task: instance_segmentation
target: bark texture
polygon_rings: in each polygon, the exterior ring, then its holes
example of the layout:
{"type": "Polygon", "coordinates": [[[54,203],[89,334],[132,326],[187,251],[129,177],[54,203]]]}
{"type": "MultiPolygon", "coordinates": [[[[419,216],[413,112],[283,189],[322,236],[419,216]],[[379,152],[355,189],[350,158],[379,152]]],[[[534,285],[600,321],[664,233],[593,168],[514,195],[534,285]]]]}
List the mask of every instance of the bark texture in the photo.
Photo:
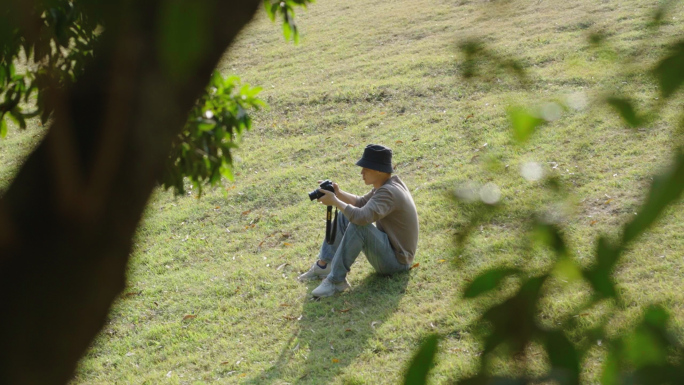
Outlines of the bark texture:
{"type": "Polygon", "coordinates": [[[106,6],[106,26],[96,56],[76,83],[66,91],[47,96],[56,109],[53,123],[41,144],[33,151],[0,201],[0,372],[0,384],[65,384],[72,377],[77,364],[105,322],[110,306],[124,288],[126,268],[134,234],[148,200],[160,176],[173,139],[183,127],[189,110],[202,92],[219,60],[238,33],[252,19],[260,0],[152,0],[148,1],[109,1],[106,6]],[[183,39],[186,33],[203,37],[202,49],[179,51],[185,61],[181,73],[169,67],[168,34],[183,39]],[[193,8],[187,13],[196,18],[185,25],[177,22],[189,3],[193,8]]]}

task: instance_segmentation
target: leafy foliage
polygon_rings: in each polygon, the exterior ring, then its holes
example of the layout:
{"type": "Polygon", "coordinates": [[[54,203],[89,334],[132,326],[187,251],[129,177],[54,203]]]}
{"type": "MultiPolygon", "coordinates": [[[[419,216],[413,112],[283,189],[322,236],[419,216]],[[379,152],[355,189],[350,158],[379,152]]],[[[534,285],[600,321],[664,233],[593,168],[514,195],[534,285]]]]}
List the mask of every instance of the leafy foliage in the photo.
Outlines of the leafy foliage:
{"type": "Polygon", "coordinates": [[[314,0],[264,0],[264,6],[269,18],[274,22],[278,16],[282,18],[283,34],[286,40],[292,39],[295,43],[299,43],[299,33],[296,25],[294,21],[294,17],[295,15],[294,10],[296,6],[306,7],[308,3],[312,3],[314,0]]]}
{"type": "Polygon", "coordinates": [[[238,77],[234,76],[223,78],[218,71],[215,71],[207,91],[198,101],[195,107],[189,114],[188,122],[173,147],[166,169],[163,185],[167,188],[173,187],[175,192],[179,194],[184,193],[184,176],[188,177],[193,184],[201,190],[203,184],[214,184],[219,182],[222,175],[232,181],[233,177],[231,170],[232,158],[229,150],[236,147],[235,139],[246,130],[251,128],[251,120],[248,109],[265,107],[265,103],[256,97],[261,88],[245,85],[240,86],[238,77]]]}
{"type": "Polygon", "coordinates": [[[433,365],[434,359],[438,349],[438,343],[439,339],[437,335],[433,335],[426,338],[421,345],[421,346],[415,355],[406,373],[404,384],[409,385],[417,385],[426,383],[429,371],[433,365]]]}
{"type": "Polygon", "coordinates": [[[520,273],[518,269],[513,269],[503,268],[501,269],[495,269],[487,271],[475,279],[464,292],[464,298],[473,298],[496,288],[502,280],[509,276],[520,273]]]}
{"type": "Polygon", "coordinates": [[[635,128],[643,123],[643,118],[639,117],[636,112],[632,104],[629,100],[622,98],[612,97],[607,98],[607,103],[617,110],[620,115],[623,119],[630,127],[635,128]]]}
{"type": "MultiPolygon", "coordinates": [[[[558,226],[537,220],[533,230],[539,239],[556,253],[557,259],[544,275],[526,279],[524,271],[499,266],[481,273],[464,291],[463,298],[474,298],[499,286],[507,276],[516,276],[523,280],[519,290],[511,297],[486,309],[476,323],[489,326],[481,337],[484,344],[480,369],[474,376],[460,380],[458,384],[519,384],[542,383],[579,384],[582,361],[589,347],[579,341],[606,341],[607,350],[601,381],[603,385],[624,384],[672,384],[684,382],[684,347],[668,331],[669,312],[659,306],[652,306],[645,311],[642,321],[632,330],[609,338],[602,327],[586,330],[574,326],[571,334],[564,330],[574,324],[572,318],[558,324],[562,327],[543,326],[539,323],[537,305],[544,296],[544,284],[555,270],[570,270],[590,285],[594,296],[580,308],[588,308],[605,299],[620,303],[619,291],[613,278],[614,270],[627,247],[638,240],[639,236],[655,224],[666,208],[680,199],[684,188],[684,154],[678,149],[671,166],[654,179],[643,206],[634,218],[623,226],[621,238],[613,242],[605,236],[599,236],[596,243],[594,264],[585,268],[576,265],[558,226]],[[537,343],[545,349],[549,365],[544,375],[532,377],[526,374],[515,377],[490,376],[489,371],[493,357],[514,359],[533,343],[537,343]]],[[[657,80],[666,103],[684,84],[684,40],[676,43],[651,71],[657,80]]],[[[510,107],[508,113],[514,139],[520,143],[528,141],[537,128],[545,123],[543,115],[518,107],[510,107]]],[[[505,68],[513,61],[501,58],[487,51],[482,44],[469,41],[461,46],[464,60],[462,75],[466,78],[474,78],[478,73],[477,65],[483,64],[482,58],[489,58],[505,68]]],[[[605,102],[617,111],[630,128],[648,124],[665,102],[659,104],[651,111],[643,115],[636,113],[637,109],[629,98],[607,97],[605,102]]],[[[466,228],[456,239],[459,245],[466,241],[472,224],[481,222],[484,214],[476,209],[466,228]]],[[[594,46],[605,44],[605,37],[592,34],[588,42],[594,46]]],[[[654,27],[660,23],[666,8],[662,6],[654,16],[654,27]]]]}
{"type": "Polygon", "coordinates": [[[0,95],[4,96],[0,108],[0,136],[4,137],[7,133],[5,118],[8,118],[21,128],[26,128],[26,119],[40,115],[42,123],[46,122],[54,107],[45,101],[45,94],[50,88],[63,87],[80,75],[87,60],[92,57],[98,40],[97,28],[100,22],[97,12],[85,5],[62,0],[40,2],[45,7],[32,9],[29,23],[19,25],[18,10],[12,7],[20,2],[13,2],[0,13],[2,20],[0,24],[0,95]],[[35,91],[37,94],[36,111],[25,112],[20,103],[28,102],[35,91]],[[18,73],[15,64],[22,56],[27,63],[32,63],[32,67],[23,73],[18,73]]]}
{"type": "MultiPolygon", "coordinates": [[[[34,2],[29,23],[21,23],[20,13],[25,11],[14,8],[21,2],[13,2],[0,12],[0,95],[0,138],[7,135],[9,119],[21,128],[26,128],[26,120],[39,115],[43,124],[48,121],[55,107],[49,97],[50,91],[67,87],[81,75],[88,60],[97,55],[98,41],[106,31],[105,4],[91,1],[75,2],[64,0],[45,0],[34,2]],[[18,62],[26,68],[22,73],[17,71],[18,62]],[[25,105],[32,105],[33,111],[25,111],[25,105]]],[[[187,177],[201,192],[201,185],[219,183],[222,175],[232,180],[230,149],[236,147],[235,141],[243,131],[251,128],[250,110],[265,107],[264,102],[257,98],[260,88],[240,84],[239,78],[232,76],[224,79],[219,73],[215,73],[207,90],[199,99],[195,107],[190,113],[185,127],[175,143],[166,166],[162,181],[165,188],[173,188],[178,195],[185,192],[183,179],[187,177]]],[[[203,21],[207,16],[206,9],[191,2],[169,2],[162,11],[159,36],[162,41],[159,54],[169,77],[181,82],[200,50],[207,49],[207,33],[203,21]]],[[[305,7],[312,0],[292,0],[273,2],[266,0],[268,14],[273,21],[280,14],[283,19],[283,31],[286,38],[298,41],[298,32],[294,20],[294,7],[305,7]]]]}

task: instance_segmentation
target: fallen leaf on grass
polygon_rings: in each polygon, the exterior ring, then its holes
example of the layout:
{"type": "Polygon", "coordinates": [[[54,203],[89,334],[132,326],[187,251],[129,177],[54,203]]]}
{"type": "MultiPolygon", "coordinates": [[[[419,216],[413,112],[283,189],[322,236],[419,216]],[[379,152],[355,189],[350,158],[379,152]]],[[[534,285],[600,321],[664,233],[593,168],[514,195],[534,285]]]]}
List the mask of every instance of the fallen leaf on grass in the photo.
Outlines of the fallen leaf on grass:
{"type": "Polygon", "coordinates": [[[415,138],[411,140],[414,141],[414,142],[420,140],[420,138],[415,138]]]}
{"type": "Polygon", "coordinates": [[[281,307],[288,307],[292,305],[285,303],[280,304],[281,307]]]}
{"type": "Polygon", "coordinates": [[[248,210],[243,212],[240,214],[244,216],[247,215],[251,212],[251,211],[252,210],[248,210]]]}
{"type": "Polygon", "coordinates": [[[220,206],[215,206],[215,209],[220,209],[220,206]]]}
{"type": "Polygon", "coordinates": [[[279,265],[276,270],[281,270],[286,266],[290,264],[288,263],[284,263],[280,265],[279,265]]]}
{"type": "Polygon", "coordinates": [[[132,296],[139,295],[143,292],[141,291],[137,292],[130,292],[125,294],[126,297],[130,297],[132,296]]]}
{"type": "Polygon", "coordinates": [[[339,360],[334,358],[332,359],[332,363],[339,363],[339,360]]]}
{"type": "Polygon", "coordinates": [[[240,377],[246,377],[246,373],[243,373],[238,376],[240,377]]]}
{"type": "Polygon", "coordinates": [[[613,201],[613,199],[611,199],[607,200],[604,204],[606,204],[606,205],[613,201]]]}
{"type": "Polygon", "coordinates": [[[595,221],[591,221],[590,224],[591,226],[592,224],[592,226],[598,222],[597,220],[593,220],[595,221]]]}
{"type": "Polygon", "coordinates": [[[398,140],[394,143],[398,144],[402,144],[404,142],[400,140],[398,140]]]}
{"type": "Polygon", "coordinates": [[[446,262],[446,260],[445,259],[441,259],[436,262],[441,263],[446,262]]]}
{"type": "Polygon", "coordinates": [[[590,315],[590,313],[583,313],[579,314],[580,317],[582,317],[590,315]]]}
{"type": "Polygon", "coordinates": [[[295,316],[284,315],[283,318],[287,320],[298,320],[298,318],[293,317],[295,316]]]}
{"type": "Polygon", "coordinates": [[[221,362],[220,365],[226,365],[230,363],[230,361],[223,361],[225,362],[221,362]]]}
{"type": "Polygon", "coordinates": [[[347,144],[346,147],[353,148],[351,147],[355,147],[355,145],[351,144],[347,144]]]}
{"type": "Polygon", "coordinates": [[[419,263],[415,263],[410,269],[413,269],[419,267],[420,265],[419,263]]]}
{"type": "Polygon", "coordinates": [[[472,279],[466,278],[464,278],[465,281],[471,283],[473,282],[472,279]]]}
{"type": "Polygon", "coordinates": [[[192,319],[196,318],[196,315],[185,315],[183,318],[183,320],[192,319]]]}
{"type": "Polygon", "coordinates": [[[374,321],[371,323],[371,327],[374,329],[375,329],[375,325],[380,324],[382,323],[379,321],[374,321]]]}
{"type": "Polygon", "coordinates": [[[474,118],[474,115],[473,114],[469,114],[465,119],[466,121],[471,118],[474,118]]]}
{"type": "Polygon", "coordinates": [[[155,306],[159,307],[159,305],[156,301],[154,302],[153,302],[155,306]]]}
{"type": "Polygon", "coordinates": [[[339,312],[345,313],[350,311],[352,309],[342,309],[344,310],[339,310],[339,312]]]}
{"type": "Polygon", "coordinates": [[[292,244],[287,242],[283,242],[285,243],[282,245],[287,246],[292,246],[292,244]]]}
{"type": "Polygon", "coordinates": [[[476,155],[471,158],[471,162],[477,160],[475,159],[479,158],[479,155],[476,155]]]}
{"type": "Polygon", "coordinates": [[[387,113],[383,111],[384,112],[380,112],[380,115],[384,115],[387,113]]]}
{"type": "Polygon", "coordinates": [[[353,330],[351,329],[347,328],[349,329],[345,329],[345,332],[350,332],[353,330]]]}

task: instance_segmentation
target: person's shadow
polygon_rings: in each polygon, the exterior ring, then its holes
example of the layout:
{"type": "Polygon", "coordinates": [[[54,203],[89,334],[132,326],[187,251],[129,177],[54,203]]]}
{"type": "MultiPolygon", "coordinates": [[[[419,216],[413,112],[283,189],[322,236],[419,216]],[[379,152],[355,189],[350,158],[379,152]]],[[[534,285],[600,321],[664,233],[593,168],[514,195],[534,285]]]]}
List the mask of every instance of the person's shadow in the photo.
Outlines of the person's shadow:
{"type": "MultiPolygon", "coordinates": [[[[375,354],[382,354],[386,347],[381,343],[370,340],[377,330],[395,311],[404,293],[410,276],[410,272],[403,272],[390,276],[382,276],[375,273],[369,274],[359,283],[352,283],[352,290],[332,297],[315,300],[308,296],[303,300],[302,318],[298,321],[299,327],[271,367],[257,376],[245,382],[254,384],[267,384],[285,380],[298,383],[329,383],[362,353],[375,354]],[[305,361],[304,368],[300,367],[302,357],[305,361]]],[[[314,281],[307,286],[309,292],[318,285],[320,281],[314,281]]],[[[357,268],[356,273],[362,270],[357,268]]]]}

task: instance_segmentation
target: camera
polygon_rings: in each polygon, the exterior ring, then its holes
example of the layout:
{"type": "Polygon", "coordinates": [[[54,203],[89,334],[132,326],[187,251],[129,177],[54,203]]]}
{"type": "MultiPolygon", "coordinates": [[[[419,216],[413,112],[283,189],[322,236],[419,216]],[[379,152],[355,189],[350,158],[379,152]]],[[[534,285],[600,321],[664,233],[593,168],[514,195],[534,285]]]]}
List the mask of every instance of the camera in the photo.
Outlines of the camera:
{"type": "MultiPolygon", "coordinates": [[[[325,190],[330,191],[334,193],[333,182],[329,180],[326,180],[321,183],[319,188],[325,190]]],[[[311,201],[316,200],[325,195],[317,189],[307,194],[309,197],[311,201]]]]}

